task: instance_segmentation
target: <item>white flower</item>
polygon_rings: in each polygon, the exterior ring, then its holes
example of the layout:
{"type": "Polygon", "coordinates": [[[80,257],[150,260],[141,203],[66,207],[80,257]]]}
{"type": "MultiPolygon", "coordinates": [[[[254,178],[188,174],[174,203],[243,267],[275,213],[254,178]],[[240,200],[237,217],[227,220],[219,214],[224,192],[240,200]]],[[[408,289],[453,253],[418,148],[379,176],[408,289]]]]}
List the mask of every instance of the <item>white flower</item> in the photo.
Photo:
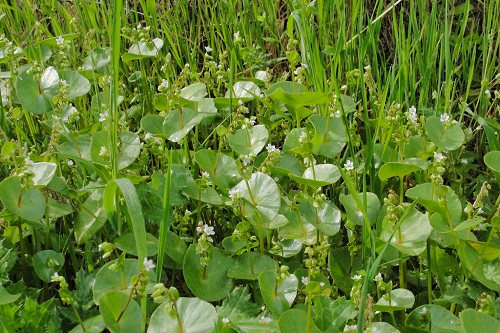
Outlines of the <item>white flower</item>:
{"type": "Polygon", "coordinates": [[[320,286],[323,287],[325,286],[325,283],[324,282],[320,282],[320,286]]]}
{"type": "Polygon", "coordinates": [[[63,45],[64,41],[64,38],[61,36],[59,36],[56,40],[57,45],[63,45]]]}
{"type": "Polygon", "coordinates": [[[103,156],[107,155],[107,151],[108,152],[106,147],[105,146],[101,146],[100,149],[99,156],[103,156]]]}
{"type": "Polygon", "coordinates": [[[460,162],[465,165],[469,163],[468,162],[467,159],[461,159],[460,162]]]}
{"type": "Polygon", "coordinates": [[[229,191],[229,198],[231,198],[231,199],[236,196],[240,193],[240,190],[235,188],[234,188],[230,190],[229,191]]]}
{"type": "Polygon", "coordinates": [[[445,158],[443,154],[441,153],[434,152],[434,159],[435,159],[437,163],[439,163],[445,158]]]}
{"type": "Polygon", "coordinates": [[[69,166],[73,166],[74,164],[74,163],[70,158],[67,162],[67,163],[69,166]]]}
{"type": "Polygon", "coordinates": [[[107,118],[109,115],[108,111],[103,112],[105,113],[100,113],[99,122],[104,122],[107,118]]]}
{"type": "Polygon", "coordinates": [[[345,164],[344,165],[345,169],[348,171],[353,170],[354,168],[354,164],[351,160],[347,160],[345,164]]]}
{"type": "Polygon", "coordinates": [[[303,276],[301,279],[302,283],[305,285],[307,285],[309,282],[309,278],[307,276],[303,276]]]}
{"type": "Polygon", "coordinates": [[[266,148],[269,154],[273,153],[273,152],[277,151],[276,147],[274,145],[268,144],[266,148]]]}
{"type": "Polygon", "coordinates": [[[362,276],[360,275],[355,275],[351,278],[356,281],[360,281],[362,278],[362,276]]]}
{"type": "Polygon", "coordinates": [[[204,171],[201,172],[202,177],[204,177],[208,179],[209,177],[210,179],[210,174],[208,172],[204,171]]]}
{"type": "Polygon", "coordinates": [[[156,267],[156,266],[152,260],[148,260],[146,256],[144,259],[143,265],[144,263],[144,267],[146,271],[150,271],[152,269],[156,267]]]}
{"type": "Polygon", "coordinates": [[[240,40],[240,31],[236,31],[238,32],[234,33],[234,39],[238,40],[239,38],[240,40]]]}
{"type": "Polygon", "coordinates": [[[33,166],[34,164],[34,162],[28,157],[26,157],[25,160],[25,164],[29,166],[33,166]]]}
{"type": "Polygon", "coordinates": [[[479,214],[483,214],[484,212],[484,211],[481,207],[480,208],[479,207],[477,211],[479,214]]]}
{"type": "Polygon", "coordinates": [[[57,282],[58,280],[58,278],[59,276],[57,272],[55,272],[53,276],[51,278],[51,282],[57,282]]]}
{"type": "Polygon", "coordinates": [[[417,115],[417,111],[414,105],[409,108],[409,112],[408,117],[409,121],[413,123],[417,123],[418,116],[417,115]]]}
{"type": "Polygon", "coordinates": [[[146,136],[145,134],[144,140],[148,140],[154,136],[150,133],[146,133],[146,136]]]}
{"type": "Polygon", "coordinates": [[[301,67],[304,67],[302,68],[307,69],[308,67],[309,66],[305,63],[301,63],[301,67]]]}
{"type": "Polygon", "coordinates": [[[346,325],[344,329],[344,332],[357,331],[357,325],[346,325]]]}
{"type": "Polygon", "coordinates": [[[245,155],[243,159],[243,165],[246,166],[251,163],[251,159],[249,155],[245,155]]]}
{"type": "Polygon", "coordinates": [[[205,49],[206,52],[208,53],[212,51],[212,48],[210,46],[206,46],[205,49]]]}
{"type": "Polygon", "coordinates": [[[243,101],[240,99],[239,101],[238,99],[238,103],[241,107],[243,105],[243,101]]]}
{"type": "Polygon", "coordinates": [[[428,311],[426,307],[423,307],[419,312],[420,315],[424,315],[427,314],[428,311]]]}
{"type": "Polygon", "coordinates": [[[342,90],[346,90],[348,88],[347,85],[343,85],[339,88],[342,90]]]}
{"type": "Polygon", "coordinates": [[[160,91],[160,92],[168,88],[169,87],[169,83],[168,80],[164,79],[162,79],[162,81],[160,85],[158,87],[158,91],[160,91]]]}
{"type": "Polygon", "coordinates": [[[261,318],[261,322],[265,324],[269,323],[270,321],[271,323],[271,319],[270,317],[266,317],[262,316],[261,318]]]}
{"type": "Polygon", "coordinates": [[[304,143],[307,139],[307,133],[304,131],[303,130],[300,134],[298,141],[301,143],[304,143]]]}
{"type": "Polygon", "coordinates": [[[440,117],[440,121],[443,122],[447,122],[450,118],[448,114],[446,113],[442,114],[440,117]]]}
{"type": "Polygon", "coordinates": [[[223,325],[224,324],[228,324],[229,323],[229,319],[226,317],[225,316],[222,320],[223,325]]]}
{"type": "Polygon", "coordinates": [[[375,282],[382,281],[383,281],[383,279],[380,272],[375,276],[374,280],[375,282]]]}
{"type": "Polygon", "coordinates": [[[210,226],[209,227],[206,223],[203,228],[204,233],[209,236],[211,235],[215,235],[214,228],[215,227],[210,226]]]}

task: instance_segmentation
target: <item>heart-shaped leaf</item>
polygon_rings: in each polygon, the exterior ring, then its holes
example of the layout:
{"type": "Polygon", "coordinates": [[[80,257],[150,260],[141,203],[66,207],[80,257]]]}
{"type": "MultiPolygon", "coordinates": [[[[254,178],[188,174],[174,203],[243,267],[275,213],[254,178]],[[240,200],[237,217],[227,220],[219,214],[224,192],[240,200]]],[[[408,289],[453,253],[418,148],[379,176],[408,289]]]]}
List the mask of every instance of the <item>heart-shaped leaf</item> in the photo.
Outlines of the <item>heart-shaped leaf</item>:
{"type": "Polygon", "coordinates": [[[270,257],[262,253],[254,252],[247,252],[242,254],[237,257],[233,266],[229,269],[227,273],[230,278],[238,279],[251,280],[257,280],[258,275],[263,271],[276,269],[277,262],[270,257]]]}
{"type": "Polygon", "coordinates": [[[281,315],[285,311],[289,310],[294,301],[297,294],[298,284],[298,278],[293,274],[288,275],[285,279],[279,282],[276,277],[276,272],[272,270],[261,272],[258,277],[259,285],[263,300],[266,305],[271,312],[277,315],[281,315]]]}
{"type": "Polygon", "coordinates": [[[497,179],[498,180],[500,180],[500,151],[491,151],[484,156],[484,162],[489,169],[493,172],[497,179]]]}
{"type": "Polygon", "coordinates": [[[155,57],[158,53],[159,50],[163,47],[164,43],[162,39],[158,38],[155,38],[151,41],[146,42],[140,41],[137,43],[132,45],[128,51],[128,52],[123,55],[122,58],[124,62],[129,62],[133,60],[143,59],[144,58],[155,57]]]}
{"type": "Polygon", "coordinates": [[[35,254],[32,259],[35,272],[40,279],[46,282],[50,282],[52,277],[55,273],[60,271],[63,266],[65,262],[64,254],[54,252],[53,250],[43,250],[35,254]]]}
{"type": "Polygon", "coordinates": [[[263,148],[266,144],[269,136],[269,132],[264,125],[257,125],[252,127],[248,127],[244,129],[240,129],[229,135],[228,142],[232,149],[238,154],[243,155],[247,155],[252,154],[256,156],[263,148]]]}
{"type": "Polygon", "coordinates": [[[105,66],[109,64],[111,59],[110,54],[110,48],[97,48],[91,50],[89,55],[84,59],[82,66],[83,69],[89,71],[94,71],[105,66]]]}
{"type": "Polygon", "coordinates": [[[311,141],[313,145],[313,153],[321,155],[329,158],[333,158],[339,154],[343,149],[347,141],[347,138],[343,122],[341,118],[333,117],[323,117],[318,115],[314,115],[308,118],[315,128],[315,134],[311,141]]]}
{"type": "MultiPolygon", "coordinates": [[[[358,205],[352,194],[346,195],[341,194],[339,199],[346,211],[346,213],[350,221],[357,225],[364,225],[364,216],[361,209],[358,205]]],[[[366,201],[367,199],[366,207],[368,218],[370,224],[374,224],[376,220],[381,206],[380,201],[377,195],[370,192],[366,192],[366,201]]],[[[362,193],[358,193],[358,197],[362,203],[363,202],[364,194],[362,193]]]]}
{"type": "Polygon", "coordinates": [[[399,288],[389,291],[391,292],[382,296],[374,306],[374,310],[384,312],[390,312],[412,308],[415,301],[415,298],[412,292],[406,289],[399,288]]]}
{"type": "Polygon", "coordinates": [[[195,152],[195,157],[196,161],[203,170],[209,173],[210,180],[214,182],[214,184],[218,186],[222,189],[227,189],[235,185],[241,178],[237,167],[236,162],[233,158],[222,153],[211,150],[203,149],[195,152]]]}
{"type": "Polygon", "coordinates": [[[457,149],[461,147],[465,140],[465,135],[460,125],[458,124],[454,124],[447,128],[444,123],[439,120],[441,119],[435,116],[432,116],[428,118],[427,117],[425,127],[426,133],[434,144],[440,148],[447,151],[452,151],[457,149]]]}
{"type": "Polygon", "coordinates": [[[338,233],[340,229],[341,219],[341,212],[332,202],[328,201],[323,202],[319,208],[316,208],[311,201],[307,201],[300,204],[299,208],[301,212],[309,223],[310,223],[325,235],[328,236],[332,236],[338,233]]]}
{"type": "Polygon", "coordinates": [[[43,217],[46,209],[46,200],[44,195],[38,189],[32,188],[23,189],[21,178],[17,176],[12,176],[7,178],[0,183],[0,198],[6,209],[7,209],[18,216],[28,221],[37,222],[43,217]]]}
{"type": "Polygon", "coordinates": [[[316,164],[306,169],[300,177],[290,173],[289,177],[297,183],[313,187],[320,187],[332,184],[336,182],[341,178],[341,174],[337,166],[332,164],[316,164]]]}
{"type": "Polygon", "coordinates": [[[45,113],[53,110],[52,100],[58,93],[60,83],[58,71],[52,66],[47,67],[41,76],[40,80],[35,80],[32,74],[27,73],[30,66],[24,66],[19,70],[19,74],[16,79],[16,90],[19,101],[25,109],[32,113],[39,114],[45,113]]]}
{"type": "Polygon", "coordinates": [[[99,310],[107,327],[112,333],[139,332],[141,331],[142,321],[141,312],[141,308],[135,300],[130,300],[126,294],[118,291],[109,291],[99,299],[99,310]]]}

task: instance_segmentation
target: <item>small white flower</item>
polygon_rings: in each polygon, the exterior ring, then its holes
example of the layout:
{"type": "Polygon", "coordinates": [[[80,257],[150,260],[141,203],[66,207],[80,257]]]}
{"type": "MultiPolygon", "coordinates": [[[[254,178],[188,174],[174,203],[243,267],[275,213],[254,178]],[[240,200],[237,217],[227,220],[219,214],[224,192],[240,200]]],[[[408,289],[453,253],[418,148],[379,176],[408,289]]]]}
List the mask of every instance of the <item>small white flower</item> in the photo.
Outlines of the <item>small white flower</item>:
{"type": "Polygon", "coordinates": [[[484,211],[481,207],[480,208],[479,207],[477,211],[479,214],[483,214],[484,212],[484,211]]]}
{"type": "Polygon", "coordinates": [[[468,160],[466,159],[461,159],[460,162],[465,165],[468,164],[468,160]]]}
{"type": "Polygon", "coordinates": [[[160,85],[158,87],[158,91],[161,92],[165,90],[169,87],[169,83],[168,80],[164,79],[162,79],[162,81],[160,85]]]}
{"type": "Polygon", "coordinates": [[[209,177],[210,179],[210,174],[208,172],[204,171],[201,172],[202,177],[204,177],[208,179],[209,177]]]}
{"type": "Polygon", "coordinates": [[[205,49],[206,52],[209,53],[213,50],[210,46],[206,46],[205,49]]]}
{"type": "Polygon", "coordinates": [[[239,101],[238,99],[238,103],[241,107],[243,105],[243,101],[240,99],[239,101]]]}
{"type": "Polygon", "coordinates": [[[345,164],[344,165],[344,166],[347,171],[354,170],[354,164],[351,160],[347,160],[345,164]]]}
{"type": "Polygon", "coordinates": [[[206,235],[210,236],[211,235],[215,235],[214,228],[215,227],[209,226],[206,224],[203,226],[203,231],[206,235]]]}
{"type": "Polygon", "coordinates": [[[346,325],[344,329],[344,332],[357,331],[357,325],[346,325]]]}
{"type": "Polygon", "coordinates": [[[67,85],[67,81],[62,79],[60,80],[60,84],[64,86],[65,85],[67,85]]]}
{"type": "Polygon", "coordinates": [[[300,134],[298,141],[301,143],[304,143],[307,139],[307,133],[304,131],[303,130],[300,134]]]}
{"type": "Polygon", "coordinates": [[[262,316],[261,318],[261,322],[265,324],[269,323],[271,322],[271,318],[270,317],[266,317],[262,316]]]}
{"type": "Polygon", "coordinates": [[[302,283],[305,285],[307,285],[309,282],[309,278],[307,276],[303,276],[301,279],[302,283]]]}
{"type": "Polygon", "coordinates": [[[226,317],[225,316],[222,320],[223,325],[224,324],[228,324],[229,323],[229,319],[226,317]]]}
{"type": "Polygon", "coordinates": [[[438,164],[439,163],[446,157],[441,153],[434,152],[434,158],[438,164]]]}
{"type": "Polygon", "coordinates": [[[231,198],[231,199],[236,196],[240,193],[240,190],[235,188],[234,188],[230,190],[229,191],[229,198],[231,198]]]}
{"type": "Polygon", "coordinates": [[[447,113],[445,113],[440,116],[440,120],[441,122],[445,122],[449,121],[450,117],[447,113]]]}
{"type": "Polygon", "coordinates": [[[383,281],[383,279],[380,272],[375,276],[374,280],[375,282],[382,281],[383,281]]]}
{"type": "Polygon", "coordinates": [[[56,40],[57,45],[63,45],[64,41],[64,38],[61,36],[59,36],[56,40]]]}
{"type": "Polygon", "coordinates": [[[105,113],[100,113],[99,122],[103,122],[107,119],[109,115],[108,111],[103,112],[105,113]]]}
{"type": "Polygon", "coordinates": [[[423,307],[419,312],[420,315],[424,315],[427,314],[428,311],[426,307],[423,307]]]}
{"type": "Polygon", "coordinates": [[[105,156],[107,153],[108,152],[106,147],[105,146],[101,146],[100,149],[99,156],[105,156]]]}
{"type": "Polygon", "coordinates": [[[309,68],[307,67],[309,66],[305,63],[301,63],[301,67],[305,69],[309,68]]]}
{"type": "Polygon", "coordinates": [[[245,155],[243,159],[243,165],[246,166],[251,163],[251,159],[249,155],[245,155]]]}
{"type": "Polygon", "coordinates": [[[268,144],[266,148],[269,154],[270,154],[276,151],[277,150],[275,146],[270,144],[268,144]]]}
{"type": "Polygon", "coordinates": [[[240,40],[240,31],[236,31],[238,32],[234,33],[234,39],[238,40],[239,38],[240,40]]]}
{"type": "Polygon", "coordinates": [[[150,271],[152,269],[156,267],[156,266],[152,260],[148,260],[146,256],[144,259],[143,265],[144,263],[144,267],[146,271],[150,271]]]}
{"type": "Polygon", "coordinates": [[[67,163],[69,166],[73,166],[74,164],[74,163],[70,158],[67,162],[67,163]]]}
{"type": "Polygon", "coordinates": [[[417,113],[417,111],[414,105],[409,108],[409,112],[408,117],[409,121],[413,123],[417,123],[418,118],[417,113]]]}
{"type": "Polygon", "coordinates": [[[348,86],[347,88],[347,85],[343,85],[339,88],[342,90],[347,90],[348,86]]]}
{"type": "Polygon", "coordinates": [[[144,140],[148,140],[154,137],[153,136],[151,133],[146,133],[145,138],[144,136],[144,140]]]}
{"type": "Polygon", "coordinates": [[[56,282],[59,280],[57,279],[59,276],[57,272],[56,271],[53,276],[51,278],[51,282],[56,282]]]}
{"type": "Polygon", "coordinates": [[[325,286],[325,283],[324,282],[320,282],[320,286],[323,287],[325,286]]]}
{"type": "Polygon", "coordinates": [[[369,69],[370,71],[371,67],[372,66],[368,65],[363,68],[368,71],[369,69]]]}
{"type": "Polygon", "coordinates": [[[351,278],[356,281],[360,281],[362,278],[362,276],[360,275],[355,275],[351,278]]]}

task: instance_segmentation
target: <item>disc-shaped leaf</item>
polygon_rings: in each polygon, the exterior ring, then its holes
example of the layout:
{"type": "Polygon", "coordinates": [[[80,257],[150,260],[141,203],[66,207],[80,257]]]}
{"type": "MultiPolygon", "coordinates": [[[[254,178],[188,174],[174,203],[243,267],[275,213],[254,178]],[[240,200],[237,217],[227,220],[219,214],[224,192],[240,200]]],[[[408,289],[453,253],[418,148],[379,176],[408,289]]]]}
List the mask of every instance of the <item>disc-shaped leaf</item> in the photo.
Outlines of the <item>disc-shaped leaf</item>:
{"type": "MultiPolygon", "coordinates": [[[[113,260],[102,267],[96,275],[93,287],[93,298],[95,303],[99,306],[100,298],[108,292],[114,290],[120,292],[128,297],[134,285],[131,277],[138,275],[139,274],[140,266],[138,260],[134,259],[125,259],[122,268],[114,271],[112,268],[119,260],[113,260]]],[[[154,286],[156,283],[156,276],[153,271],[149,275],[148,285],[146,287],[146,291],[148,294],[154,291],[154,286]]]]}
{"type": "Polygon", "coordinates": [[[306,311],[298,309],[290,309],[283,313],[280,317],[278,321],[279,328],[281,333],[291,333],[302,332],[319,333],[324,332],[316,326],[314,322],[311,322],[308,327],[308,315],[306,311]]]}
{"type": "Polygon", "coordinates": [[[159,50],[163,47],[164,43],[162,39],[158,38],[155,38],[151,41],[145,42],[141,41],[131,46],[127,53],[122,56],[123,61],[126,62],[151,57],[155,57],[158,53],[159,50]]]}
{"type": "Polygon", "coordinates": [[[244,129],[240,129],[229,135],[228,142],[232,149],[238,154],[243,155],[247,155],[252,154],[257,155],[262,149],[266,145],[269,135],[267,128],[263,125],[257,125],[252,127],[248,127],[244,129]]]}
{"type": "Polygon", "coordinates": [[[276,315],[280,315],[285,311],[289,310],[294,301],[297,294],[298,284],[298,278],[293,274],[288,275],[285,279],[280,282],[277,281],[275,270],[270,270],[261,272],[258,277],[259,285],[263,300],[269,310],[276,315]]]}
{"type": "Polygon", "coordinates": [[[323,104],[327,103],[329,100],[328,96],[322,92],[308,92],[304,86],[298,83],[287,81],[284,81],[273,84],[265,93],[271,98],[283,103],[292,109],[297,109],[303,106],[323,104]]]}
{"type": "Polygon", "coordinates": [[[97,316],[86,319],[83,323],[84,328],[85,326],[85,332],[83,329],[81,325],[78,325],[73,328],[69,333],[100,333],[104,331],[106,326],[104,320],[101,315],[97,315],[97,316]]]}
{"type": "Polygon", "coordinates": [[[461,147],[465,140],[465,135],[460,125],[458,124],[453,124],[450,128],[446,128],[444,123],[439,120],[441,119],[435,116],[432,116],[426,119],[425,129],[427,134],[433,143],[440,148],[447,151],[452,151],[457,149],[461,147]]]}
{"type": "Polygon", "coordinates": [[[333,158],[342,151],[347,141],[347,138],[343,122],[341,118],[333,117],[323,117],[318,115],[314,115],[308,118],[315,128],[315,134],[311,141],[313,145],[313,153],[321,155],[329,158],[333,158]]]}
{"type": "Polygon", "coordinates": [[[278,187],[274,180],[269,175],[259,172],[253,173],[248,181],[243,180],[237,185],[233,189],[241,194],[242,197],[245,201],[245,205],[249,204],[251,208],[255,208],[261,215],[264,219],[264,221],[272,221],[278,213],[281,205],[281,195],[278,187]]]}
{"type": "MultiPolygon", "coordinates": [[[[122,235],[115,239],[113,243],[116,247],[122,251],[126,252],[131,255],[138,256],[137,248],[135,242],[134,233],[127,233],[122,235]]],[[[146,234],[147,256],[150,257],[155,256],[158,252],[158,239],[154,236],[148,233],[146,234]]]]}
{"type": "MultiPolygon", "coordinates": [[[[345,195],[341,194],[339,199],[343,206],[350,221],[352,221],[354,224],[362,226],[364,223],[364,216],[361,209],[358,205],[352,194],[345,195]]],[[[379,211],[381,206],[380,201],[377,195],[367,191],[366,196],[367,203],[366,204],[367,213],[370,224],[374,224],[376,222],[379,211]]],[[[358,193],[358,197],[362,203],[364,199],[363,193],[358,193]]]]}
{"type": "Polygon", "coordinates": [[[51,66],[46,68],[41,77],[40,80],[35,80],[32,74],[28,74],[29,65],[21,68],[16,80],[16,90],[19,101],[24,108],[30,112],[37,114],[41,114],[53,110],[52,102],[52,98],[57,95],[60,83],[59,79],[59,75],[55,69],[51,66]]]}
{"type": "Polygon", "coordinates": [[[141,331],[142,313],[141,308],[135,300],[129,300],[129,297],[124,293],[117,291],[109,291],[99,299],[99,309],[107,328],[113,333],[128,333],[139,332],[141,331]]]}
{"type": "Polygon", "coordinates": [[[454,315],[448,310],[441,306],[433,304],[429,304],[420,306],[413,310],[407,318],[405,322],[405,327],[418,329],[422,332],[443,333],[450,333],[452,332],[463,333],[463,329],[460,322],[460,319],[454,315]]]}
{"type": "Polygon", "coordinates": [[[473,275],[475,279],[488,288],[495,291],[500,292],[500,284],[486,277],[484,271],[484,261],[474,247],[473,247],[465,241],[459,239],[458,253],[460,258],[460,262],[463,267],[473,275]]]}
{"type": "Polygon", "coordinates": [[[412,292],[406,289],[399,288],[391,290],[391,292],[386,294],[382,296],[374,306],[374,310],[384,312],[390,312],[412,308],[415,301],[415,298],[412,292]]]}
{"type": "Polygon", "coordinates": [[[55,273],[60,271],[64,264],[65,260],[64,255],[56,252],[52,250],[43,250],[35,254],[32,259],[35,272],[40,279],[46,282],[50,282],[52,277],[55,273]]]}
{"type": "Polygon", "coordinates": [[[233,287],[233,281],[227,275],[227,271],[233,264],[233,260],[218,248],[211,248],[210,253],[210,259],[208,263],[205,267],[200,264],[200,255],[196,253],[196,244],[192,244],[188,249],[184,257],[183,274],[187,285],[196,296],[206,301],[211,302],[220,300],[227,296],[233,287]]]}
{"type": "Polygon", "coordinates": [[[46,200],[44,195],[38,189],[32,188],[23,189],[22,186],[21,178],[17,176],[12,176],[7,178],[0,183],[0,199],[7,210],[24,219],[29,221],[38,222],[44,215],[46,208],[46,200]]]}
{"type": "Polygon", "coordinates": [[[478,311],[474,309],[464,309],[460,314],[460,318],[464,329],[464,333],[474,333],[478,332],[489,333],[496,333],[500,332],[500,321],[491,316],[486,313],[478,311]]]}
{"type": "Polygon", "coordinates": [[[462,206],[460,200],[454,191],[450,187],[441,185],[436,187],[431,183],[423,183],[407,190],[405,195],[413,200],[419,199],[418,204],[422,205],[430,212],[437,212],[446,217],[449,211],[449,213],[452,223],[455,225],[459,224],[462,213],[462,206]]]}
{"type": "Polygon", "coordinates": [[[392,177],[402,177],[410,174],[414,172],[422,171],[427,169],[428,164],[425,160],[417,158],[412,158],[397,162],[391,162],[383,164],[380,168],[378,176],[382,180],[386,180],[392,177]]]}
{"type": "Polygon", "coordinates": [[[65,80],[67,85],[69,85],[68,92],[67,96],[70,100],[87,94],[90,90],[90,84],[89,80],[77,72],[69,70],[64,70],[60,75],[63,80],[65,80]]]}
{"type": "Polygon", "coordinates": [[[150,134],[162,137],[166,137],[164,133],[163,132],[163,123],[165,119],[166,118],[158,115],[157,115],[148,114],[141,119],[141,126],[145,132],[150,133],[150,134]]]}
{"type": "Polygon", "coordinates": [[[260,96],[260,89],[254,82],[250,81],[239,81],[234,84],[232,88],[227,90],[224,97],[219,97],[214,99],[215,106],[219,108],[227,107],[231,105],[235,108],[240,102],[248,102],[253,100],[255,96],[260,96]]]}
{"type": "Polygon", "coordinates": [[[29,168],[32,173],[33,171],[33,177],[32,179],[35,186],[43,187],[48,185],[54,176],[57,169],[57,164],[50,162],[38,162],[33,164],[29,168]]]}
{"type": "Polygon", "coordinates": [[[330,250],[330,254],[329,267],[330,274],[341,291],[348,294],[352,288],[353,284],[352,276],[359,270],[363,269],[363,262],[360,254],[358,253],[355,254],[351,253],[348,247],[341,247],[330,250]]]}
{"type": "Polygon", "coordinates": [[[82,67],[84,70],[91,71],[101,68],[109,64],[111,59],[110,52],[109,48],[97,48],[91,50],[90,53],[84,60],[82,67]]]}
{"type": "Polygon", "coordinates": [[[290,173],[297,175],[301,175],[302,173],[301,166],[299,161],[294,155],[286,153],[280,153],[280,160],[273,165],[271,169],[273,175],[279,175],[286,176],[290,173]]]}
{"type": "Polygon", "coordinates": [[[74,228],[75,238],[78,244],[83,244],[90,240],[101,228],[107,222],[107,216],[103,206],[102,195],[102,190],[94,190],[92,193],[83,204],[83,208],[78,212],[76,219],[74,228]]]}
{"type": "Polygon", "coordinates": [[[216,185],[223,189],[227,189],[235,185],[241,178],[237,167],[236,162],[233,158],[222,153],[211,150],[204,149],[196,151],[195,156],[196,161],[203,170],[209,173],[210,179],[216,185]]]}
{"type": "Polygon", "coordinates": [[[303,242],[299,240],[295,239],[285,239],[279,242],[278,241],[279,250],[272,252],[277,255],[285,258],[289,258],[294,256],[296,255],[302,250],[303,246],[303,242]]]}
{"type": "Polygon", "coordinates": [[[179,142],[183,138],[197,125],[204,119],[204,115],[197,112],[189,108],[184,108],[181,110],[177,109],[171,110],[165,119],[163,126],[163,133],[166,135],[167,139],[173,142],[179,142]]]}
{"type": "Polygon", "coordinates": [[[299,208],[300,212],[304,215],[305,219],[320,231],[327,236],[332,236],[338,233],[340,229],[341,219],[341,212],[332,202],[328,201],[323,202],[320,208],[315,208],[311,201],[307,201],[300,204],[299,208]]]}
{"type": "MultiPolygon", "coordinates": [[[[391,240],[391,245],[403,253],[409,255],[418,255],[424,251],[426,247],[426,242],[433,229],[428,218],[428,213],[423,214],[413,207],[408,214],[395,233],[391,240]]],[[[383,218],[382,227],[382,231],[380,238],[382,241],[387,242],[394,231],[394,222],[387,216],[383,218]]]]}
{"type": "Polygon", "coordinates": [[[316,164],[306,169],[300,177],[290,173],[289,176],[292,179],[297,183],[313,187],[320,187],[332,184],[339,180],[341,176],[341,174],[337,166],[332,164],[316,164]]]}
{"type": "Polygon", "coordinates": [[[222,205],[223,201],[217,191],[211,187],[199,188],[195,181],[189,181],[186,187],[182,189],[182,193],[196,200],[199,200],[206,203],[213,205],[222,205]]]}
{"type": "Polygon", "coordinates": [[[500,151],[491,151],[484,156],[484,162],[489,169],[493,172],[497,179],[498,180],[500,180],[500,151]]]}
{"type": "Polygon", "coordinates": [[[242,254],[237,257],[233,266],[228,270],[227,275],[231,278],[237,279],[252,280],[256,280],[258,276],[262,271],[271,270],[275,269],[277,262],[270,257],[265,254],[257,252],[247,252],[242,254]]]}
{"type": "MultiPolygon", "coordinates": [[[[119,133],[118,137],[119,141],[118,158],[118,169],[123,169],[131,165],[139,155],[141,149],[139,136],[135,133],[126,131],[119,133]]],[[[110,148],[108,139],[109,133],[106,131],[101,131],[96,133],[92,136],[91,147],[91,156],[94,163],[100,164],[105,166],[110,164],[110,148]]]]}
{"type": "Polygon", "coordinates": [[[206,89],[206,85],[204,83],[198,82],[197,82],[186,87],[181,90],[180,96],[183,100],[187,101],[198,102],[208,94],[206,89]]]}
{"type": "Polygon", "coordinates": [[[213,305],[207,302],[197,298],[188,298],[182,297],[177,300],[176,305],[177,314],[179,318],[179,321],[176,315],[170,315],[166,309],[168,305],[168,301],[159,306],[154,312],[151,317],[147,333],[161,333],[165,332],[174,333],[210,333],[214,332],[215,326],[217,319],[217,314],[213,305]]]}
{"type": "Polygon", "coordinates": [[[92,162],[90,150],[91,144],[91,136],[86,134],[77,137],[70,141],[60,144],[57,148],[60,154],[68,158],[83,162],[92,162]]]}

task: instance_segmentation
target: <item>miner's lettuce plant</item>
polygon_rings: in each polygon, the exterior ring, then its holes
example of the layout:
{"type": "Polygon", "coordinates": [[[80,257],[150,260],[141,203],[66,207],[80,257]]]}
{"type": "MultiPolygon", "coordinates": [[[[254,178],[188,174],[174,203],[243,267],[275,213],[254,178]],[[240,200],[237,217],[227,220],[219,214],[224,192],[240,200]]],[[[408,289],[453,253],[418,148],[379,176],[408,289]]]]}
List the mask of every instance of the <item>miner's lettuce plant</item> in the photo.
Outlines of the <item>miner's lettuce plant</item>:
{"type": "Polygon", "coordinates": [[[0,6],[0,161],[0,327],[2,332],[332,332],[497,332],[500,328],[499,214],[500,144],[498,139],[499,77],[498,41],[500,6],[497,2],[383,2],[227,1],[214,4],[205,1],[80,3],[43,1],[36,6],[25,0],[0,6]]]}

